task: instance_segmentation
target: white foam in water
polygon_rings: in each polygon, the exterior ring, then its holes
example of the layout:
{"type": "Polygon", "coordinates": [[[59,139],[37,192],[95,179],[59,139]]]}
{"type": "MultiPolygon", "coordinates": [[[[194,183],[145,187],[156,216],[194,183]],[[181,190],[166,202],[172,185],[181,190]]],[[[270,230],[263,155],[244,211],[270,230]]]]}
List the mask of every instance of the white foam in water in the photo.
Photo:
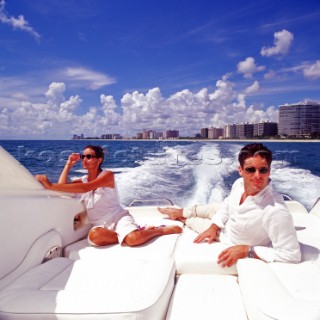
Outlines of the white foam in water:
{"type": "MultiPolygon", "coordinates": [[[[122,203],[127,206],[133,200],[166,198],[172,200],[176,205],[189,206],[196,204],[222,201],[228,194],[231,185],[238,176],[236,173],[238,164],[237,157],[241,145],[235,144],[228,145],[228,157],[221,150],[221,145],[214,143],[196,143],[185,145],[166,146],[157,153],[155,152],[145,155],[144,160],[137,160],[140,166],[133,168],[110,168],[115,174],[122,203]]],[[[304,205],[309,211],[320,194],[320,177],[313,175],[310,171],[292,167],[288,162],[274,160],[272,164],[271,177],[275,189],[281,193],[287,194],[304,205]]],[[[85,174],[87,170],[79,169],[77,173],[85,174]]]]}
{"type": "Polygon", "coordinates": [[[310,210],[319,196],[320,184],[320,177],[314,175],[308,170],[298,168],[294,168],[290,167],[288,163],[283,161],[273,161],[272,163],[271,178],[273,182],[273,185],[278,192],[282,193],[287,194],[295,200],[300,202],[309,210],[310,210]]]}
{"type": "Polygon", "coordinates": [[[237,162],[221,154],[218,145],[214,144],[206,144],[199,150],[198,158],[202,160],[198,164],[194,166],[193,171],[195,177],[194,196],[188,201],[187,205],[200,204],[214,202],[221,202],[227,195],[227,189],[224,182],[231,172],[235,171],[237,167],[237,162]]]}
{"type": "MultiPolygon", "coordinates": [[[[145,199],[168,198],[178,205],[183,206],[189,206],[194,204],[205,203],[216,201],[222,201],[227,195],[228,190],[225,185],[225,181],[233,170],[234,172],[237,168],[237,161],[222,155],[217,144],[203,144],[201,148],[194,145],[167,147],[164,148],[165,152],[161,152],[154,154],[155,158],[149,155],[144,161],[140,161],[140,166],[129,170],[116,176],[118,186],[123,205],[128,205],[133,199],[145,199]]],[[[234,153],[238,152],[238,146],[230,146],[234,153]]]]}

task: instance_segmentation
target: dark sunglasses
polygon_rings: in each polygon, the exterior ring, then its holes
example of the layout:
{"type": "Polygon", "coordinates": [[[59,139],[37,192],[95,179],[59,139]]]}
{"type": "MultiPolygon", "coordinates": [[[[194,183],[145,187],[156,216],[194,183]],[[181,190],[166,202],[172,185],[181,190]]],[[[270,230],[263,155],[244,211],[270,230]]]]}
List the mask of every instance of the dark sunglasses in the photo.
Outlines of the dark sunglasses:
{"type": "Polygon", "coordinates": [[[267,167],[256,168],[254,167],[248,167],[243,169],[249,174],[252,174],[256,172],[256,170],[258,170],[260,174],[265,174],[269,173],[270,169],[267,167]]]}
{"type": "Polygon", "coordinates": [[[89,160],[92,158],[98,158],[94,155],[88,154],[85,155],[84,154],[80,155],[80,157],[83,161],[84,158],[87,158],[89,160]]]}

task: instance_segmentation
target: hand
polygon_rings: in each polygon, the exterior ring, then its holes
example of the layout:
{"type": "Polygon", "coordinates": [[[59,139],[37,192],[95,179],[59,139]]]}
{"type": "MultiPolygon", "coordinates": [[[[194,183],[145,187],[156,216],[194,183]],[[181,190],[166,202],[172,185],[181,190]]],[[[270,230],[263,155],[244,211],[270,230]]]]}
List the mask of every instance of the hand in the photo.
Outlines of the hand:
{"type": "Polygon", "coordinates": [[[69,157],[67,161],[66,165],[70,167],[70,168],[74,166],[80,159],[80,154],[78,153],[72,153],[69,157]]]}
{"type": "Polygon", "coordinates": [[[215,224],[212,224],[208,229],[203,232],[194,239],[194,243],[200,243],[206,240],[208,240],[208,242],[209,244],[216,240],[217,237],[219,232],[220,232],[220,228],[215,224]]]}
{"type": "Polygon", "coordinates": [[[183,209],[181,208],[162,208],[158,207],[157,210],[161,213],[166,215],[172,220],[178,220],[183,217],[182,212],[183,214],[183,209]]]}
{"type": "Polygon", "coordinates": [[[36,175],[36,179],[47,189],[51,190],[52,188],[52,184],[46,175],[36,175]]]}
{"type": "Polygon", "coordinates": [[[238,259],[246,258],[248,255],[248,253],[250,246],[246,245],[237,245],[228,248],[224,250],[219,254],[218,259],[218,264],[221,264],[222,267],[229,267],[236,263],[238,259]]]}

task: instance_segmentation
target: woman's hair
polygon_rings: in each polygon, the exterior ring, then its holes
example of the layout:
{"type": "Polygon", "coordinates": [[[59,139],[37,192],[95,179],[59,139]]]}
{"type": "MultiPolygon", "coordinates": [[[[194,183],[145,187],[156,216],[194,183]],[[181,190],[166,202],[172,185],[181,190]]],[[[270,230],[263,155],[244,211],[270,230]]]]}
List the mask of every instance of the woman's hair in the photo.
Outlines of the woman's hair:
{"type": "Polygon", "coordinates": [[[247,158],[256,156],[258,155],[266,160],[269,166],[270,167],[272,160],[272,152],[266,147],[263,144],[259,143],[253,143],[245,146],[241,149],[238,158],[240,165],[243,169],[244,162],[247,158]]]}
{"type": "Polygon", "coordinates": [[[102,161],[99,166],[99,169],[102,170],[102,167],[101,167],[104,161],[104,153],[103,149],[100,146],[88,145],[83,149],[88,149],[86,148],[93,150],[95,152],[95,156],[98,158],[102,158],[102,161]]]}

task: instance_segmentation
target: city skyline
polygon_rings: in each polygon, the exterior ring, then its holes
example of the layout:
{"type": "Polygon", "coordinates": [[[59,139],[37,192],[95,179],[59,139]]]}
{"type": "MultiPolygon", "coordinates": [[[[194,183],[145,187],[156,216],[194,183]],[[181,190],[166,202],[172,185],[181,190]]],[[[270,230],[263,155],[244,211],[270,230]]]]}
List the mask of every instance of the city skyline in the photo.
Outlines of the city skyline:
{"type": "Polygon", "coordinates": [[[193,136],[196,129],[211,125],[222,127],[229,123],[271,121],[278,121],[280,105],[297,103],[305,100],[320,101],[319,91],[320,79],[319,33],[320,3],[316,0],[273,1],[229,0],[219,3],[210,0],[164,1],[142,0],[100,1],[74,0],[64,2],[33,0],[20,0],[14,3],[7,0],[0,0],[0,44],[1,48],[0,71],[0,139],[43,138],[67,139],[75,132],[96,136],[109,132],[117,132],[124,136],[131,136],[143,128],[176,128],[184,136],[193,136]]]}

